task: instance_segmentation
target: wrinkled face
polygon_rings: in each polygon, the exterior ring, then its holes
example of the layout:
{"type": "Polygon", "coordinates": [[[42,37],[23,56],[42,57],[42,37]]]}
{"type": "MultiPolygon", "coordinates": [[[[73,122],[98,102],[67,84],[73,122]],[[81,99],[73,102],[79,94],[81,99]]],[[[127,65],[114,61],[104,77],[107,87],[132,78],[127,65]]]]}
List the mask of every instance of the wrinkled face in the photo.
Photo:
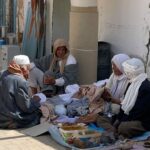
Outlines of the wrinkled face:
{"type": "Polygon", "coordinates": [[[58,58],[63,58],[65,55],[67,51],[67,48],[64,46],[60,46],[62,47],[58,47],[56,51],[56,53],[55,53],[58,58]]]}
{"type": "Polygon", "coordinates": [[[134,76],[132,73],[124,69],[125,74],[126,76],[129,80],[133,78],[134,76]]]}
{"type": "Polygon", "coordinates": [[[19,67],[21,68],[21,69],[25,78],[28,79],[29,73],[30,65],[23,65],[19,67]]]}
{"type": "Polygon", "coordinates": [[[115,63],[112,62],[112,69],[115,75],[118,76],[122,75],[122,73],[115,64],[115,63]]]}
{"type": "Polygon", "coordinates": [[[130,70],[125,67],[124,68],[124,72],[126,76],[129,80],[131,80],[138,76],[140,73],[136,72],[136,70],[135,70],[130,71],[132,70],[128,71],[130,70]]]}

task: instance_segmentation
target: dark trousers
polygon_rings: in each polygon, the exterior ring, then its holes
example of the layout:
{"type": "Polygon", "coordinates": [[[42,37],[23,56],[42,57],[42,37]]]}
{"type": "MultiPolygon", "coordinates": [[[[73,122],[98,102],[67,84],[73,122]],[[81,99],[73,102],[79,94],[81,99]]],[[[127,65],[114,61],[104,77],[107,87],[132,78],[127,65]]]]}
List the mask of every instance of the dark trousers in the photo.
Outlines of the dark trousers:
{"type": "Polygon", "coordinates": [[[123,137],[129,138],[140,135],[146,131],[142,125],[140,121],[128,121],[119,123],[118,126],[116,126],[112,125],[111,120],[110,118],[103,116],[99,115],[97,118],[96,124],[98,124],[96,125],[103,128],[107,131],[116,132],[120,135],[125,136],[123,137]]]}

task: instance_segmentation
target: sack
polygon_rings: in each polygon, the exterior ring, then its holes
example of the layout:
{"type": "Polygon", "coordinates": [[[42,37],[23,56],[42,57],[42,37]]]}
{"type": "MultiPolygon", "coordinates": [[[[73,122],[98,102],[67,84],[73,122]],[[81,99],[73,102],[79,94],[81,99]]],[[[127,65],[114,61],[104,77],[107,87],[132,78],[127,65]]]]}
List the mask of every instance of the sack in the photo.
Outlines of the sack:
{"type": "Polygon", "coordinates": [[[51,125],[48,130],[51,135],[52,138],[58,143],[66,147],[71,148],[71,146],[64,141],[61,135],[57,126],[53,125],[51,125]]]}

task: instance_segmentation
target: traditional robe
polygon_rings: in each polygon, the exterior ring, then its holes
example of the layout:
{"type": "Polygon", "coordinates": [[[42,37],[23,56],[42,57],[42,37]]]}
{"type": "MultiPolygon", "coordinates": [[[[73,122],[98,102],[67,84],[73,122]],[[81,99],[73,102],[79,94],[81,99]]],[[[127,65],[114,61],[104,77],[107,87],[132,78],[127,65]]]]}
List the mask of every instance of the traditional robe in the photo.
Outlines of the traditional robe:
{"type": "Polygon", "coordinates": [[[33,101],[33,99],[30,99],[29,95],[28,94],[28,85],[26,80],[21,76],[17,74],[12,74],[6,70],[2,74],[1,72],[0,81],[0,128],[12,128],[29,127],[37,124],[38,122],[39,124],[40,114],[39,109],[38,109],[40,105],[38,102],[33,101]]]}
{"type": "Polygon", "coordinates": [[[138,95],[136,99],[135,105],[133,107],[130,111],[128,115],[127,116],[121,108],[121,110],[118,116],[118,118],[121,122],[128,121],[140,121],[145,129],[148,130],[150,130],[150,116],[149,118],[150,110],[150,82],[146,79],[141,85],[139,89],[138,95]]]}

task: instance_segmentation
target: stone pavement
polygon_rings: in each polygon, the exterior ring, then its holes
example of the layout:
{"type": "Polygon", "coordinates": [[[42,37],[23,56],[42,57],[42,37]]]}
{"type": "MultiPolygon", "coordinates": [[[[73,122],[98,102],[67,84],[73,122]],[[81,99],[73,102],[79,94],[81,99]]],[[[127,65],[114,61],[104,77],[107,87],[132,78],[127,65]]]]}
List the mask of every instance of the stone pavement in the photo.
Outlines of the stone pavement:
{"type": "Polygon", "coordinates": [[[0,150],[66,150],[66,148],[58,144],[51,138],[49,133],[47,133],[43,135],[37,137],[33,137],[27,136],[19,132],[19,130],[0,130],[0,150]]]}
{"type": "MultiPolygon", "coordinates": [[[[51,137],[49,133],[44,134],[37,137],[33,137],[27,136],[24,134],[19,132],[19,130],[0,130],[0,150],[68,150],[68,149],[56,143],[51,137]]],[[[150,148],[144,148],[142,145],[144,144],[144,140],[143,142],[137,142],[136,144],[137,146],[138,147],[133,150],[150,150],[150,148]]],[[[129,142],[119,145],[117,143],[117,150],[119,149],[118,147],[123,146],[125,149],[126,145],[128,148],[132,144],[132,140],[131,142],[131,144],[129,140],[129,142]]],[[[107,148],[103,148],[100,150],[115,150],[116,148],[116,146],[108,146],[107,148]]]]}

